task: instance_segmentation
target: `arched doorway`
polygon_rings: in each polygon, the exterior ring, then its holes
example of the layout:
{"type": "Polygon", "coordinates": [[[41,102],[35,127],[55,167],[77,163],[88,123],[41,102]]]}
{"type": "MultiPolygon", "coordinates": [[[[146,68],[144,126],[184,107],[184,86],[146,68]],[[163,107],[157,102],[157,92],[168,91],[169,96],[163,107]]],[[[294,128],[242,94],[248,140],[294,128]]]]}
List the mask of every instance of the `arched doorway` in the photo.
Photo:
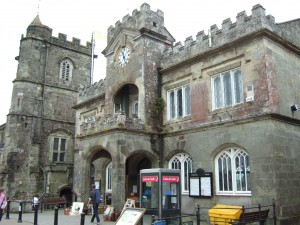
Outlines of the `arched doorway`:
{"type": "Polygon", "coordinates": [[[152,164],[149,158],[148,158],[143,154],[136,154],[129,157],[126,161],[126,195],[125,193],[126,198],[130,198],[135,200],[137,208],[139,205],[138,201],[139,199],[139,174],[141,169],[147,169],[151,168],[152,164]]]}
{"type": "Polygon", "coordinates": [[[73,201],[72,196],[73,196],[72,187],[66,186],[67,187],[63,187],[59,192],[59,196],[61,197],[65,197],[67,201],[66,206],[66,207],[70,207],[71,206],[73,201]]]}
{"type": "Polygon", "coordinates": [[[106,184],[107,175],[106,172],[108,164],[112,161],[110,153],[104,149],[97,149],[93,151],[92,151],[90,156],[89,175],[89,182],[88,186],[90,192],[90,188],[92,184],[96,184],[96,189],[100,189],[99,190],[103,198],[105,204],[107,202],[107,198],[111,198],[112,197],[107,195],[106,184]]]}

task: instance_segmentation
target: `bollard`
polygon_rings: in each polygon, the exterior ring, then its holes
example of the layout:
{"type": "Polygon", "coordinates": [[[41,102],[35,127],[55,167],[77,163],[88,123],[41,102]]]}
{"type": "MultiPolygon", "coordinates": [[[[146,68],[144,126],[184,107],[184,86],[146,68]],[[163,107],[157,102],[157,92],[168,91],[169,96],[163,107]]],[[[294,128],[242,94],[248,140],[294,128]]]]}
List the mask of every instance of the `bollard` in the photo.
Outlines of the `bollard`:
{"type": "Polygon", "coordinates": [[[34,225],[38,225],[38,205],[34,205],[34,225]]]}
{"type": "Polygon", "coordinates": [[[274,201],[272,205],[273,207],[273,219],[274,225],[276,225],[276,219],[277,221],[276,216],[276,210],[275,212],[276,208],[276,205],[274,201]]]}
{"type": "Polygon", "coordinates": [[[81,213],[81,220],[80,225],[84,225],[85,221],[85,213],[81,213]]]}
{"type": "Polygon", "coordinates": [[[200,207],[201,206],[197,205],[196,218],[197,216],[197,225],[200,225],[200,207]]]}
{"type": "Polygon", "coordinates": [[[19,207],[19,212],[18,223],[22,223],[22,202],[20,202],[19,207]]]}
{"type": "Polygon", "coordinates": [[[151,223],[152,225],[155,221],[155,215],[152,215],[151,218],[152,222],[151,223]]]}
{"type": "Polygon", "coordinates": [[[54,221],[54,225],[58,225],[58,207],[55,207],[54,221]]]}
{"type": "Polygon", "coordinates": [[[7,200],[6,214],[6,219],[11,219],[9,218],[10,208],[10,200],[7,200]]]}

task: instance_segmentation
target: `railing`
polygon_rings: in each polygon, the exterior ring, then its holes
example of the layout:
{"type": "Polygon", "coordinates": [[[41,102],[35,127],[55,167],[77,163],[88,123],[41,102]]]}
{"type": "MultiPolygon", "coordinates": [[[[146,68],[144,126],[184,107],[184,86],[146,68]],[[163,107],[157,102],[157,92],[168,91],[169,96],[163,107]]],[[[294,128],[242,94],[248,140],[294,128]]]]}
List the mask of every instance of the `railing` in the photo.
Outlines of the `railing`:
{"type": "Polygon", "coordinates": [[[80,125],[80,135],[87,135],[111,129],[120,128],[132,129],[137,130],[141,130],[144,128],[144,124],[141,119],[138,118],[133,116],[132,118],[126,117],[126,115],[122,113],[117,113],[112,115],[108,115],[105,117],[98,118],[96,121],[94,121],[80,125]]]}
{"type": "MultiPolygon", "coordinates": [[[[249,223],[253,223],[253,221],[251,222],[240,221],[240,217],[235,219],[222,218],[222,213],[223,215],[224,211],[220,212],[220,217],[217,218],[217,220],[211,221],[212,220],[207,218],[202,214],[199,212],[202,210],[208,211],[212,208],[201,207],[198,205],[196,209],[196,212],[191,214],[183,214],[179,216],[173,216],[158,218],[156,216],[152,215],[152,225],[168,225],[170,220],[171,221],[177,219],[181,221],[180,225],[181,224],[185,224],[185,222],[182,222],[182,218],[188,217],[194,221],[188,221],[192,223],[186,223],[189,224],[193,224],[200,225],[202,221],[204,225],[205,224],[212,224],[210,225],[219,224],[228,224],[239,225],[243,224],[244,225],[249,223]]],[[[276,225],[277,218],[276,215],[276,206],[274,202],[272,205],[263,205],[265,206],[260,205],[260,204],[256,207],[247,208],[243,206],[242,205],[240,209],[241,211],[241,215],[246,214],[251,211],[253,214],[253,211],[258,213],[260,216],[260,212],[262,212],[264,208],[271,209],[272,209],[273,213],[273,215],[269,215],[269,217],[265,218],[260,218],[260,217],[255,221],[260,223],[261,224],[265,224],[263,223],[267,220],[271,221],[268,224],[276,225]]],[[[215,210],[223,210],[230,209],[228,210],[239,209],[237,208],[223,208],[219,207],[221,208],[215,208],[215,210]]]]}

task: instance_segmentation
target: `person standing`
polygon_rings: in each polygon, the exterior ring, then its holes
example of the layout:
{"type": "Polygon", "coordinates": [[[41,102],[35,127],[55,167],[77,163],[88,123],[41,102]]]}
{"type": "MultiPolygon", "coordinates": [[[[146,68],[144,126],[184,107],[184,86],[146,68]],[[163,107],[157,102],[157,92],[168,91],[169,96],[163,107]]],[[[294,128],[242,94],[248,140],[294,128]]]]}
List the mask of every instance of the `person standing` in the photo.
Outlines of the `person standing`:
{"type": "Polygon", "coordinates": [[[4,192],[3,194],[4,190],[1,186],[0,188],[0,222],[2,219],[3,213],[5,208],[7,204],[7,200],[5,195],[4,192]]]}
{"type": "Polygon", "coordinates": [[[96,199],[99,194],[99,190],[94,189],[96,188],[95,184],[93,184],[91,185],[92,191],[90,193],[89,198],[88,205],[92,203],[93,211],[92,210],[93,215],[92,216],[91,221],[93,224],[95,217],[97,221],[97,225],[100,225],[100,220],[98,212],[98,207],[100,202],[96,199]]]}

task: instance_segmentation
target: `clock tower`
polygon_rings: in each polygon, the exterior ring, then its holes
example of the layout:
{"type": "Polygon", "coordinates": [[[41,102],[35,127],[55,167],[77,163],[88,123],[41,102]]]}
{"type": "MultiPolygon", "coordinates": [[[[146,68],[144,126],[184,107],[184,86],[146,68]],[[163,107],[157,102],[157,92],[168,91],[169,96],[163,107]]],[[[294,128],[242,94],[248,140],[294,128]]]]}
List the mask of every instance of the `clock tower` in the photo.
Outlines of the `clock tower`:
{"type": "Polygon", "coordinates": [[[158,91],[157,87],[158,79],[158,70],[162,53],[167,48],[172,46],[174,39],[164,26],[164,14],[160,9],[155,12],[151,10],[149,5],[145,3],[140,7],[140,11],[134,10],[131,16],[127,15],[123,17],[122,22],[118,21],[108,29],[107,46],[102,52],[107,59],[107,64],[106,83],[108,88],[106,94],[106,103],[111,102],[110,104],[106,104],[106,111],[113,114],[118,112],[125,113],[127,117],[138,117],[145,125],[147,130],[155,130],[157,122],[155,118],[157,114],[155,104],[158,91]]]}

